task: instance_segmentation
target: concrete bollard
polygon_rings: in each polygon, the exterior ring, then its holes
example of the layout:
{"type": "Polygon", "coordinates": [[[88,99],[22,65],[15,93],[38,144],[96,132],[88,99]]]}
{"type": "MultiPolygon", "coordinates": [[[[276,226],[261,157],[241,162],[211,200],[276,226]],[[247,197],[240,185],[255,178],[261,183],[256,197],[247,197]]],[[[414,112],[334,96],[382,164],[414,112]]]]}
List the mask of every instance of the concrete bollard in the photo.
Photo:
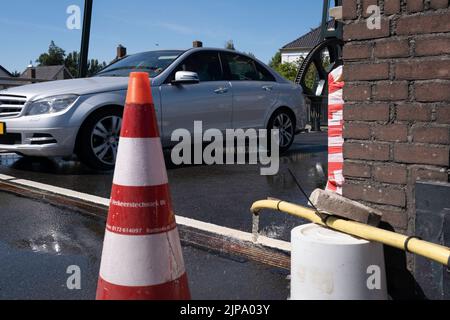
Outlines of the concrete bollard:
{"type": "Polygon", "coordinates": [[[308,224],[293,229],[291,235],[292,248],[291,259],[291,300],[388,300],[383,245],[363,240],[313,224],[308,224]]]}

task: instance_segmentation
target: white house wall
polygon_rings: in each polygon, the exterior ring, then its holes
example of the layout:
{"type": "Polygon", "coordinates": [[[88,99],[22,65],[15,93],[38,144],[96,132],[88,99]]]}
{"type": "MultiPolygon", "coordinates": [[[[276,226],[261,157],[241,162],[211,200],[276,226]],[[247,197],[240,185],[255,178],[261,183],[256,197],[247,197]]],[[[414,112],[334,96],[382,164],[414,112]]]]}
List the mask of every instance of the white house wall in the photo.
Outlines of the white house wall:
{"type": "Polygon", "coordinates": [[[309,52],[305,51],[301,51],[303,52],[282,52],[282,63],[292,63],[297,61],[301,58],[306,58],[309,52]]]}

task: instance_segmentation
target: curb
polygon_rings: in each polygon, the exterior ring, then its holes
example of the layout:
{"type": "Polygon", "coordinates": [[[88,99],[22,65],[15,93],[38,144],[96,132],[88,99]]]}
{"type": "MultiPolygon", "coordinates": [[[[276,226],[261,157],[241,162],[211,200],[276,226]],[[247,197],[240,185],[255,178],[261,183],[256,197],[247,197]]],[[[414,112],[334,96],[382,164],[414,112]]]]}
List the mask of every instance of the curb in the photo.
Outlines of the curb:
{"type": "MultiPolygon", "coordinates": [[[[253,242],[253,234],[204,222],[180,216],[176,216],[182,243],[217,253],[237,256],[273,267],[290,270],[290,260],[291,244],[287,242],[266,237],[259,236],[257,242],[253,242]]],[[[106,220],[109,206],[109,199],[99,197],[71,190],[0,174],[0,191],[44,202],[56,206],[72,210],[106,220]]]]}

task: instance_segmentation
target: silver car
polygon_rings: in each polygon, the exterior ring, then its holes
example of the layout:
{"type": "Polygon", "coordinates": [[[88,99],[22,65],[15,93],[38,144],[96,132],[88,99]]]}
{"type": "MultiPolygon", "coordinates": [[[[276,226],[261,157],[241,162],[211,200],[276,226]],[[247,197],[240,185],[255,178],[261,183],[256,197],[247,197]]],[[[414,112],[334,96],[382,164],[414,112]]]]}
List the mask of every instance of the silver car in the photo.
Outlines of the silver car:
{"type": "Polygon", "coordinates": [[[289,149],[296,135],[306,124],[306,107],[301,87],[288,81],[256,59],[244,54],[222,49],[195,48],[188,50],[152,51],[128,56],[110,65],[92,78],[57,81],[28,85],[0,91],[0,149],[27,156],[52,157],[67,157],[77,154],[81,161],[93,168],[104,170],[112,169],[115,163],[129,73],[135,71],[149,72],[155,106],[159,123],[163,147],[172,147],[171,134],[176,129],[183,128],[193,131],[195,121],[203,121],[203,130],[212,129],[280,128],[280,146],[282,151],[289,149]]]}

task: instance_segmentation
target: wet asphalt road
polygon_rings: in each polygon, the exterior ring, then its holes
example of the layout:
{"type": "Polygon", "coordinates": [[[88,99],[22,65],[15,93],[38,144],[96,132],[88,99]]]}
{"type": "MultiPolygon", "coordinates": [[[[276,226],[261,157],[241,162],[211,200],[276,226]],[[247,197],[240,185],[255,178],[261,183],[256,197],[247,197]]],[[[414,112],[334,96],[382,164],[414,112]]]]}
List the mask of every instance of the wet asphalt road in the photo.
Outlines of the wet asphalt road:
{"type": "MultiPolygon", "coordinates": [[[[0,299],[94,299],[105,225],[104,220],[57,208],[49,205],[3,193],[0,194],[0,299]],[[68,290],[66,284],[68,276],[66,269],[72,265],[80,266],[82,274],[82,290],[75,291],[68,290]]],[[[265,177],[260,175],[259,166],[205,166],[175,167],[168,163],[168,172],[175,211],[179,215],[245,231],[251,232],[251,215],[248,210],[253,202],[270,196],[302,204],[306,203],[286,170],[289,166],[293,170],[308,193],[325,184],[327,150],[325,133],[301,134],[290,152],[281,159],[281,170],[277,176],[265,177]],[[318,169],[322,165],[324,173],[318,169]]],[[[231,299],[236,300],[257,299],[286,299],[288,295],[287,272],[244,260],[220,256],[190,247],[183,247],[193,299],[231,299]]],[[[39,159],[28,159],[13,155],[0,155],[0,173],[109,198],[113,174],[95,172],[74,161],[39,159]]],[[[275,213],[265,213],[261,219],[263,233],[271,237],[289,240],[290,230],[301,223],[298,219],[275,213]]]]}
{"type": "MultiPolygon", "coordinates": [[[[327,171],[327,133],[300,134],[289,152],[280,159],[280,173],[275,176],[260,176],[260,166],[255,165],[173,166],[170,162],[170,152],[166,152],[167,165],[173,204],[177,215],[195,219],[248,232],[251,232],[251,216],[249,209],[254,201],[272,197],[306,205],[306,200],[301,194],[287,170],[288,167],[294,172],[308,195],[316,188],[323,188],[326,182],[325,175],[327,171]]],[[[76,161],[65,161],[56,159],[32,159],[11,155],[0,155],[0,173],[70,189],[98,196],[109,198],[113,176],[112,172],[103,173],[93,171],[76,161]]],[[[275,213],[266,212],[261,219],[261,229],[263,234],[274,238],[290,240],[290,230],[303,222],[298,219],[275,213]]]]}
{"type": "MultiPolygon", "coordinates": [[[[104,220],[61,209],[45,204],[0,192],[0,299],[60,299],[71,300],[94,299],[96,290],[105,224],[104,220]],[[81,290],[69,290],[66,284],[69,276],[66,272],[68,267],[74,265],[81,268],[81,290]]],[[[184,247],[184,256],[193,299],[246,300],[285,300],[288,296],[287,271],[282,271],[241,259],[220,256],[190,247],[184,247]]]]}

